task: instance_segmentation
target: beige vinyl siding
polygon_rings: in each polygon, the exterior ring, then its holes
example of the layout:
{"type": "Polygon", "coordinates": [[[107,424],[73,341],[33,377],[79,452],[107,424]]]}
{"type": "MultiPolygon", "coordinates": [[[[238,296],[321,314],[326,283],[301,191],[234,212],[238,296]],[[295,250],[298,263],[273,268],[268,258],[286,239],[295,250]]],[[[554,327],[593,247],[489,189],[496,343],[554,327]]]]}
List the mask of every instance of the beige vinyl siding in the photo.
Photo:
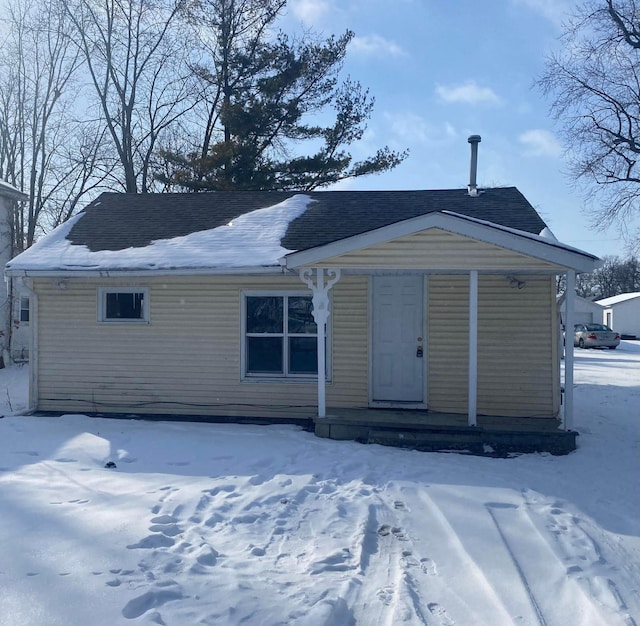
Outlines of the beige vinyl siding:
{"type": "Polygon", "coordinates": [[[434,275],[428,277],[427,300],[428,315],[427,320],[427,350],[428,356],[427,373],[428,409],[439,412],[467,413],[468,404],[468,354],[469,322],[469,276],[434,275]]]}
{"type": "MultiPolygon", "coordinates": [[[[39,296],[39,352],[38,409],[45,410],[263,416],[281,415],[310,416],[317,411],[317,381],[241,381],[241,300],[243,290],[291,290],[309,293],[297,276],[277,277],[181,277],[121,280],[69,279],[64,290],[57,287],[55,280],[38,280],[35,286],[39,296]],[[149,287],[150,324],[97,323],[98,286],[103,287],[149,287]]],[[[366,318],[366,278],[350,277],[334,287],[334,297],[346,313],[345,319],[334,316],[333,343],[344,347],[333,361],[333,382],[327,388],[328,404],[348,405],[366,404],[367,362],[357,360],[367,349],[366,329],[354,328],[364,309],[366,318]]]]}
{"type": "Polygon", "coordinates": [[[333,365],[333,383],[327,386],[327,406],[332,407],[366,407],[368,403],[369,337],[369,293],[368,288],[369,282],[367,276],[343,276],[332,290],[332,312],[331,316],[333,365]]]}
{"type": "Polygon", "coordinates": [[[524,417],[554,417],[557,413],[558,385],[559,375],[556,364],[557,346],[557,316],[555,310],[554,278],[526,276],[524,288],[518,289],[510,286],[504,277],[494,276],[482,276],[479,281],[478,334],[478,413],[485,414],[524,417]]]}
{"type": "MultiPolygon", "coordinates": [[[[512,288],[504,275],[480,275],[478,289],[478,388],[477,409],[479,414],[520,417],[555,417],[559,409],[559,381],[557,343],[557,319],[554,306],[554,277],[526,276],[523,289],[512,288]]],[[[467,392],[468,382],[469,277],[436,275],[428,278],[428,382],[429,410],[464,413],[468,410],[467,392]]]]}
{"type": "Polygon", "coordinates": [[[360,250],[331,258],[322,261],[322,267],[339,267],[347,269],[423,269],[452,271],[474,269],[489,271],[543,270],[562,271],[558,267],[550,263],[490,244],[459,235],[433,228],[360,250]]]}

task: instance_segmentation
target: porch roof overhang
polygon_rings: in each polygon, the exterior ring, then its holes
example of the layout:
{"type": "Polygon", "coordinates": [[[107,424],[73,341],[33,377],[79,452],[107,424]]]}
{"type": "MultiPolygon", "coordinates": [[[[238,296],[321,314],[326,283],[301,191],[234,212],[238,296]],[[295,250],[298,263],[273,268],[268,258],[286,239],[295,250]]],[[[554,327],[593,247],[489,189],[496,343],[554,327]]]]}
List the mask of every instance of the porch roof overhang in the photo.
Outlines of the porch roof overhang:
{"type": "Polygon", "coordinates": [[[353,252],[430,229],[438,229],[496,246],[581,273],[590,272],[600,266],[601,262],[599,258],[587,252],[568,246],[550,238],[513,229],[489,222],[472,218],[448,211],[434,212],[399,222],[374,230],[310,249],[289,253],[280,260],[284,268],[295,270],[304,267],[322,266],[324,260],[353,252]]]}

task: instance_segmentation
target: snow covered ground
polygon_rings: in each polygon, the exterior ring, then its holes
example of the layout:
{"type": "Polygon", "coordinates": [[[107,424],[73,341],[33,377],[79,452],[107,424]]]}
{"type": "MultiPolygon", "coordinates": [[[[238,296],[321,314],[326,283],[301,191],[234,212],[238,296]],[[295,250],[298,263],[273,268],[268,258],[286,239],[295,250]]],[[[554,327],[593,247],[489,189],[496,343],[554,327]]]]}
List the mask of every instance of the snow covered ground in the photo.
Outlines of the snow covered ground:
{"type": "Polygon", "coordinates": [[[26,408],[26,367],[11,367],[0,375],[0,485],[0,625],[5,626],[112,626],[121,624],[366,626],[381,625],[640,625],[640,343],[623,342],[617,351],[576,351],[576,422],[579,450],[565,457],[536,454],[500,459],[438,453],[424,453],[319,439],[294,427],[190,424],[94,419],[76,414],[55,418],[10,416],[26,408]]]}

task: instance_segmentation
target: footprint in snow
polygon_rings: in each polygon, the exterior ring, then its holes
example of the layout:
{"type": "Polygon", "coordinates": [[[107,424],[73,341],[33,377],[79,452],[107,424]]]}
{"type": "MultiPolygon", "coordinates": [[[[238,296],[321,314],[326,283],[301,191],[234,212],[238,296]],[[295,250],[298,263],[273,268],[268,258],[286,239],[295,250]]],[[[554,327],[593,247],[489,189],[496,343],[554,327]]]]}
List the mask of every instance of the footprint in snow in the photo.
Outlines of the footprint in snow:
{"type": "Polygon", "coordinates": [[[171,537],[179,535],[183,531],[175,524],[157,524],[149,526],[149,530],[152,532],[156,532],[161,533],[166,536],[171,537]]]}
{"type": "Polygon", "coordinates": [[[175,544],[175,540],[162,534],[157,534],[155,535],[151,535],[134,544],[127,545],[127,549],[145,549],[166,548],[171,547],[175,544]]]}
{"type": "Polygon", "coordinates": [[[386,605],[390,605],[393,599],[394,591],[392,587],[386,587],[379,589],[376,593],[376,595],[381,602],[386,605]]]}
{"type": "Polygon", "coordinates": [[[183,599],[184,596],[180,590],[164,589],[156,591],[149,591],[136,598],[129,601],[122,610],[122,615],[127,619],[135,619],[141,616],[148,611],[163,605],[170,601],[183,599]]]}
{"type": "Polygon", "coordinates": [[[356,567],[352,563],[352,554],[348,548],[344,548],[339,551],[323,559],[312,564],[310,569],[311,574],[316,574],[329,571],[346,571],[354,569],[356,567]]]}
{"type": "Polygon", "coordinates": [[[438,619],[441,626],[454,626],[455,621],[450,618],[446,610],[442,606],[434,602],[427,605],[429,610],[436,619],[438,619]]]}
{"type": "Polygon", "coordinates": [[[397,527],[393,527],[389,525],[385,524],[378,529],[378,533],[381,537],[385,537],[391,535],[397,539],[401,541],[406,541],[407,539],[404,533],[401,528],[397,527]]]}

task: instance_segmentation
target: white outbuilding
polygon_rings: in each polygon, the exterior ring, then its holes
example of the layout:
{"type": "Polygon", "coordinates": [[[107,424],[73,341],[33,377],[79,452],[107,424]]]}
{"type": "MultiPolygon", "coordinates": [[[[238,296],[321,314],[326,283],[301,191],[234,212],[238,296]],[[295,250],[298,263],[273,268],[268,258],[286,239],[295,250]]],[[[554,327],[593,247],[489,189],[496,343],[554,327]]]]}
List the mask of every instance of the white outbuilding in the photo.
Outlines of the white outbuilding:
{"type": "Polygon", "coordinates": [[[603,299],[596,302],[603,307],[603,323],[620,333],[623,338],[640,338],[640,292],[631,292],[603,299]]]}
{"type": "MultiPolygon", "coordinates": [[[[600,323],[603,318],[603,307],[598,303],[579,296],[575,294],[574,301],[574,323],[600,323]]],[[[565,293],[558,297],[558,303],[563,327],[565,326],[566,314],[566,302],[565,293]]]]}

